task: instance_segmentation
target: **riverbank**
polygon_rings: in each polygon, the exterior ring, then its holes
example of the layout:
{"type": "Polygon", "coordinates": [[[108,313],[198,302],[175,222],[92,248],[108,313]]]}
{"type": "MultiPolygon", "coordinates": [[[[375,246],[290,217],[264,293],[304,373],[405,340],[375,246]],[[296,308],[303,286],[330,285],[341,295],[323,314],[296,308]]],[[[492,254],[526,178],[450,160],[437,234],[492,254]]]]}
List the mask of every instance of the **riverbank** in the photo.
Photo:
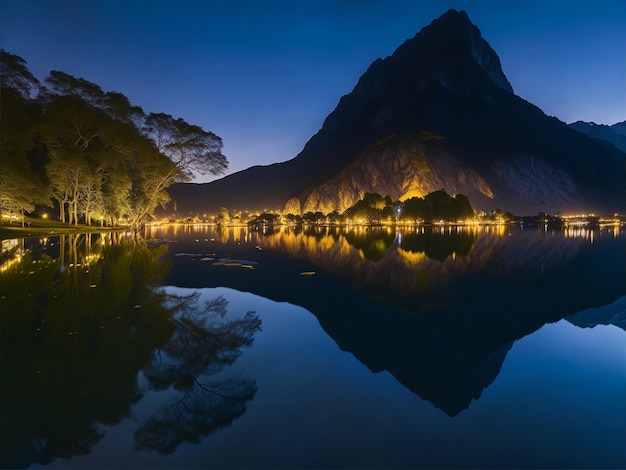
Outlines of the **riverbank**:
{"type": "Polygon", "coordinates": [[[5,221],[0,226],[0,240],[17,238],[38,237],[66,234],[88,233],[99,232],[110,232],[124,229],[119,227],[103,227],[96,225],[86,226],[88,225],[79,225],[73,226],[57,221],[46,219],[25,217],[25,227],[22,227],[21,222],[10,223],[5,221]]]}

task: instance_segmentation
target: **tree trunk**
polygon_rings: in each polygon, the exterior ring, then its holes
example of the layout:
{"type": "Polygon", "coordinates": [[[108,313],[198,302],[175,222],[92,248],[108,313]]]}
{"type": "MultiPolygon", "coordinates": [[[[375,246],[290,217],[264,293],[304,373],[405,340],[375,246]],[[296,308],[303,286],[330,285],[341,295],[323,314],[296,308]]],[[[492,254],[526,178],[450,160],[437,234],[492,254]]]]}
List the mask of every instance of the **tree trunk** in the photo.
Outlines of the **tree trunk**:
{"type": "Polygon", "coordinates": [[[57,202],[59,203],[59,218],[60,222],[65,223],[66,219],[65,218],[65,201],[62,200],[57,198],[57,202]]]}
{"type": "Polygon", "coordinates": [[[73,211],[72,209],[73,215],[73,221],[74,225],[78,225],[78,209],[79,187],[80,189],[79,182],[79,177],[80,173],[78,171],[74,178],[74,183],[72,199],[73,211]]]}
{"type": "Polygon", "coordinates": [[[77,197],[73,202],[73,223],[74,225],[78,225],[78,215],[77,217],[78,211],[78,202],[77,197]]]}

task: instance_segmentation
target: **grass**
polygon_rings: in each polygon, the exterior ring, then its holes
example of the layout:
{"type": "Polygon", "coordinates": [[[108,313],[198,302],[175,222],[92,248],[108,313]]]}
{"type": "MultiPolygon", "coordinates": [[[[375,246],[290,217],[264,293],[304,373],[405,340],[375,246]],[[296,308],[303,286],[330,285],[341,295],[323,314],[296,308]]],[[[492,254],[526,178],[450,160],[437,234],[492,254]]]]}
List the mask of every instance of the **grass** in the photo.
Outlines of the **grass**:
{"type": "Polygon", "coordinates": [[[116,230],[120,230],[120,228],[104,227],[97,225],[88,226],[84,225],[71,226],[54,220],[38,218],[25,217],[25,225],[23,228],[20,221],[15,221],[11,224],[8,220],[3,220],[0,226],[0,239],[4,239],[36,237],[65,234],[70,234],[100,232],[110,232],[116,230]]]}

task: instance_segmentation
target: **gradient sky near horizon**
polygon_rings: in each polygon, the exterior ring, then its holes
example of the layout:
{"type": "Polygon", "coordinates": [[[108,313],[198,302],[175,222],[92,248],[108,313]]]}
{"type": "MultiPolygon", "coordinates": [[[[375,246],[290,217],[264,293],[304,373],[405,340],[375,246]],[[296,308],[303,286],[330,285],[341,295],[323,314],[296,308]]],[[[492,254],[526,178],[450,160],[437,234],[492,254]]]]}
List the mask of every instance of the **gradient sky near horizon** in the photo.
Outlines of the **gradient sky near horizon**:
{"type": "MultiPolygon", "coordinates": [[[[230,161],[229,174],[257,164],[268,164],[288,160],[296,156],[321,126],[342,95],[349,93],[373,60],[391,55],[399,45],[450,8],[465,10],[500,57],[503,69],[517,94],[567,123],[579,120],[608,124],[626,120],[626,0],[530,0],[517,2],[489,0],[53,0],[0,0],[0,47],[25,59],[31,71],[42,81],[50,70],[60,70],[96,83],[106,91],[119,91],[147,112],[165,112],[212,131],[224,139],[224,152],[230,161]]],[[[198,182],[214,179],[203,177],[198,182]]]]}

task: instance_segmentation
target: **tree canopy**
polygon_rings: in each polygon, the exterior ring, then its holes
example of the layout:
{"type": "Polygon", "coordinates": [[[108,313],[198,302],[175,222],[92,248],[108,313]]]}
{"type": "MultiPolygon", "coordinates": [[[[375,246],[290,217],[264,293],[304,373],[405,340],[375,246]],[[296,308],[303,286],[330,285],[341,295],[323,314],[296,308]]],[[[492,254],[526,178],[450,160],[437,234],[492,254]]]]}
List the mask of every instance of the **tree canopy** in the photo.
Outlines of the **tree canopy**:
{"type": "Polygon", "coordinates": [[[440,220],[447,221],[455,221],[474,217],[474,212],[468,198],[461,194],[450,196],[444,189],[427,194],[423,198],[415,197],[402,201],[393,202],[389,196],[383,197],[376,193],[365,193],[362,199],[356,202],[353,206],[346,210],[345,215],[354,221],[371,223],[375,221],[394,220],[409,222],[423,221],[429,223],[440,220]]]}
{"type": "Polygon", "coordinates": [[[42,85],[28,69],[23,58],[2,50],[0,63],[2,67],[1,112],[4,118],[0,154],[0,213],[21,213],[33,211],[37,203],[58,209],[59,220],[73,224],[83,222],[89,225],[94,221],[113,224],[123,221],[136,229],[154,212],[158,205],[166,203],[169,199],[166,189],[174,183],[192,180],[194,174],[221,174],[228,168],[228,160],[222,153],[223,143],[220,137],[197,126],[164,113],[145,113],[140,107],[132,105],[127,97],[118,92],[105,92],[96,84],[60,71],[51,71],[42,85]]]}

